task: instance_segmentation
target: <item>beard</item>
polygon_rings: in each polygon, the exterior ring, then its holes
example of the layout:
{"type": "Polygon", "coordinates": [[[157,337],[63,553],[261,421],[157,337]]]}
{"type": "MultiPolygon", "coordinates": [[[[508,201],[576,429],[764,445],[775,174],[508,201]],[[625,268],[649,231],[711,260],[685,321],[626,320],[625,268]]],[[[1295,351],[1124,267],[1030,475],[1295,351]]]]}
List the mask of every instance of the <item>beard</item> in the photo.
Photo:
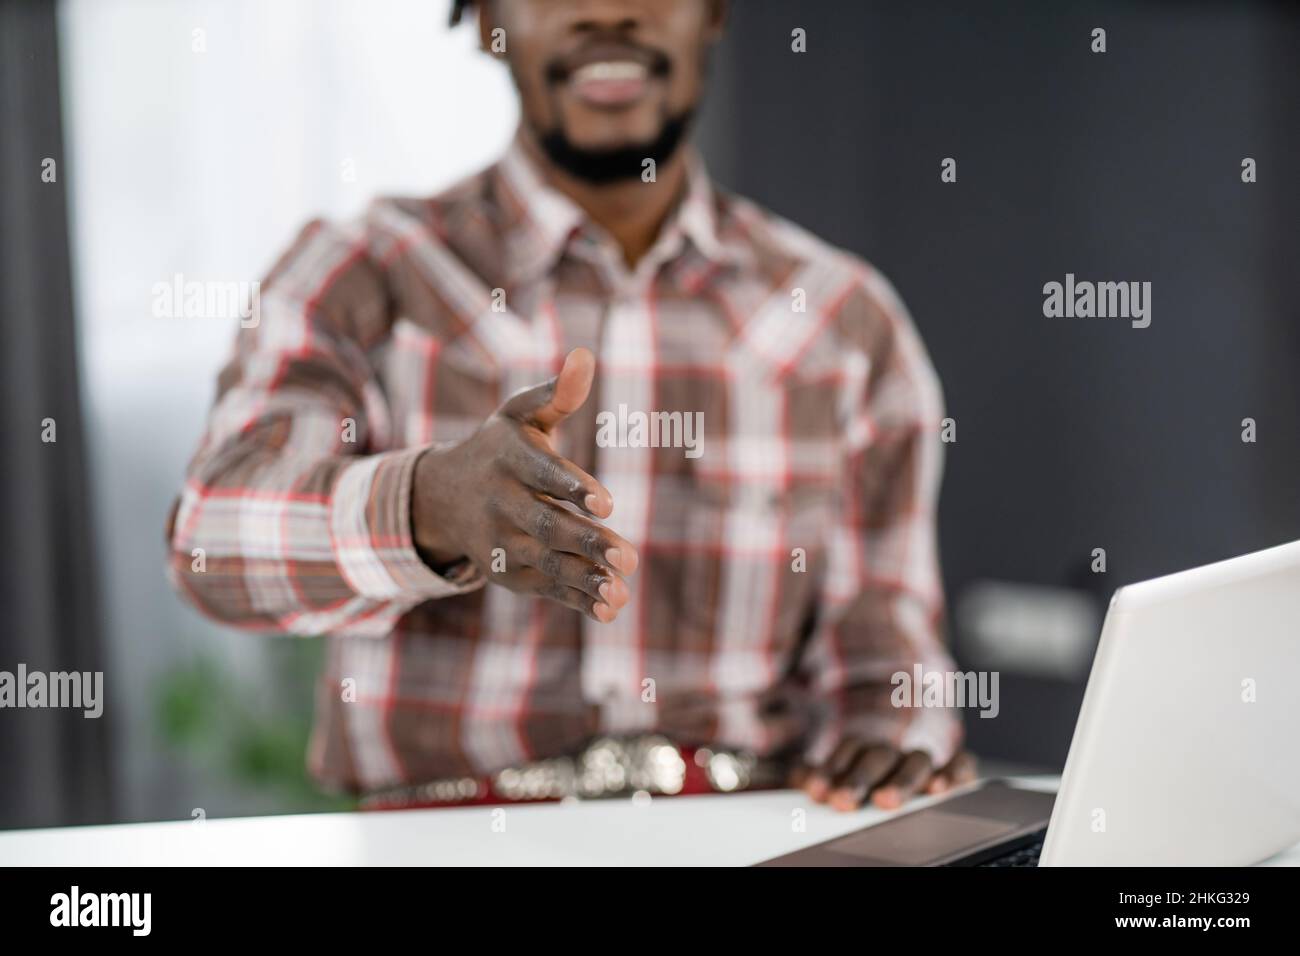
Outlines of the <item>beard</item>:
{"type": "Polygon", "coordinates": [[[668,118],[655,138],[647,142],[611,148],[590,149],[577,146],[569,139],[562,128],[557,127],[543,133],[539,138],[541,148],[552,163],[575,179],[594,185],[602,185],[639,178],[642,174],[644,161],[651,158],[657,167],[673,155],[684,139],[692,117],[692,111],[688,110],[677,116],[668,118]]]}

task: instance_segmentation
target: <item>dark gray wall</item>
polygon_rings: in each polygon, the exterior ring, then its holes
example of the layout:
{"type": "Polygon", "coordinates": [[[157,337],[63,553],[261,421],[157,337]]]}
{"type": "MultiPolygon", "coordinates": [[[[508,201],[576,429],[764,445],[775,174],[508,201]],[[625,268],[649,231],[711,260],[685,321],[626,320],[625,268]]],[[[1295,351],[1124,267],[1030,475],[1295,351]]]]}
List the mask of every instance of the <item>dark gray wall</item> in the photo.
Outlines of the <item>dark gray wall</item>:
{"type": "MultiPolygon", "coordinates": [[[[1300,538],[1300,390],[1295,375],[1300,333],[1294,289],[1298,257],[1296,163],[1300,155],[1300,4],[1130,4],[784,2],[739,0],[715,68],[715,84],[697,136],[715,175],[724,183],[868,259],[890,276],[910,305],[941,375],[959,439],[950,449],[941,514],[942,546],[950,600],[977,577],[1080,586],[1104,599],[1120,584],[1300,538]],[[1047,319],[1042,314],[1042,285],[1069,272],[1095,280],[1151,280],[1153,325],[1137,331],[1121,320],[1047,319]],[[1110,572],[1100,577],[1087,569],[1091,548],[1106,547],[1110,572]],[[1239,165],[1246,155],[1258,160],[1259,182],[1242,184],[1239,165]],[[958,159],[958,183],[940,183],[942,158],[958,159]],[[1091,28],[1107,29],[1108,53],[1090,52],[1091,28]],[[1257,419],[1259,443],[1242,444],[1240,421],[1257,419]],[[808,53],[790,52],[792,28],[807,30],[808,53]]],[[[1083,686],[1002,675],[1003,720],[969,722],[974,746],[986,754],[1046,763],[1063,761],[1083,686]]]]}

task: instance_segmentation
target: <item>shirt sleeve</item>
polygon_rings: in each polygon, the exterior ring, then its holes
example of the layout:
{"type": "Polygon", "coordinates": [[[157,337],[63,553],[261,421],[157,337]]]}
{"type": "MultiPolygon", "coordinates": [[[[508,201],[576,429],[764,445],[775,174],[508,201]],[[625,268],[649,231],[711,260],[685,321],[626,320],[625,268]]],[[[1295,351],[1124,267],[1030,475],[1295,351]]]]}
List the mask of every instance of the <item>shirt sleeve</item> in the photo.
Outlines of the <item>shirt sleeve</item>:
{"type": "Polygon", "coordinates": [[[415,604],[480,587],[483,576],[467,562],[444,575],[435,573],[416,552],[410,525],[410,501],[415,462],[425,447],[393,449],[389,409],[368,355],[388,338],[391,327],[390,289],[365,224],[337,226],[310,223],[255,293],[251,319],[237,336],[234,355],[219,377],[218,394],[197,453],[190,464],[168,528],[170,577],[182,595],[209,616],[240,627],[308,635],[328,634],[383,635],[415,604]]]}
{"type": "Polygon", "coordinates": [[[942,640],[944,604],[937,554],[936,513],[942,463],[942,396],[936,375],[903,303],[884,278],[867,269],[860,288],[848,297],[839,318],[846,372],[842,410],[847,452],[841,520],[830,533],[818,615],[805,660],[823,717],[806,754],[814,763],[822,761],[846,734],[929,754],[936,767],[953,757],[963,737],[958,712],[941,707],[897,706],[896,687],[915,677],[915,667],[947,673],[955,668],[942,640]]]}

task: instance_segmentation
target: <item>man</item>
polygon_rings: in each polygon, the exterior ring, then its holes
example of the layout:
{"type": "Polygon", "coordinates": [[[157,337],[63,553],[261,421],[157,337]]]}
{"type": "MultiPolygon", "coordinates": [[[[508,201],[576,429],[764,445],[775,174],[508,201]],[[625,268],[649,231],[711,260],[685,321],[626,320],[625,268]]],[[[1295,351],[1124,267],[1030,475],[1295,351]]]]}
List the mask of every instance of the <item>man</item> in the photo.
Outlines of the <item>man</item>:
{"type": "MultiPolygon", "coordinates": [[[[684,141],[725,16],[721,0],[487,0],[478,11],[483,47],[509,64],[524,118],[500,163],[434,199],[380,199],[356,225],[310,224],[262,285],[260,326],[242,332],[172,519],[172,576],[199,609],[242,628],[332,636],[310,761],[320,779],[363,793],[481,796],[489,774],[500,791],[553,760],[584,754],[579,773],[590,776],[592,739],[625,741],[611,790],[644,778],[644,734],[686,751],[736,753],[739,766],[788,769],[813,798],[849,810],[871,797],[885,807],[974,778],[953,713],[891,705],[892,675],[953,668],[939,640],[942,604],[934,534],[942,414],[937,380],[900,299],[874,269],[741,200],[719,194],[684,141]]],[[[552,778],[522,795],[559,792],[552,778]]]]}

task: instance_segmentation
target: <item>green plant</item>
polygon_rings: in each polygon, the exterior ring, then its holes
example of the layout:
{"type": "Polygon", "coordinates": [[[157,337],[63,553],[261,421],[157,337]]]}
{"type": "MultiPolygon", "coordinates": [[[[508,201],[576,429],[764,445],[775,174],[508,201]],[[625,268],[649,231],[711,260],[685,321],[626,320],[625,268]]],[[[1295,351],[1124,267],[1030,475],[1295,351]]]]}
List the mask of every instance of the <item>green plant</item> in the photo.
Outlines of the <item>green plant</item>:
{"type": "Polygon", "coordinates": [[[276,797],[291,811],[336,810],[355,808],[355,800],[321,792],[307,773],[304,760],[310,734],[311,688],[320,663],[320,642],[306,639],[269,640],[263,651],[274,694],[240,681],[225,665],[208,653],[197,654],[191,661],[166,673],[158,682],[155,694],[156,729],[167,745],[184,754],[186,758],[247,789],[276,797]]]}

